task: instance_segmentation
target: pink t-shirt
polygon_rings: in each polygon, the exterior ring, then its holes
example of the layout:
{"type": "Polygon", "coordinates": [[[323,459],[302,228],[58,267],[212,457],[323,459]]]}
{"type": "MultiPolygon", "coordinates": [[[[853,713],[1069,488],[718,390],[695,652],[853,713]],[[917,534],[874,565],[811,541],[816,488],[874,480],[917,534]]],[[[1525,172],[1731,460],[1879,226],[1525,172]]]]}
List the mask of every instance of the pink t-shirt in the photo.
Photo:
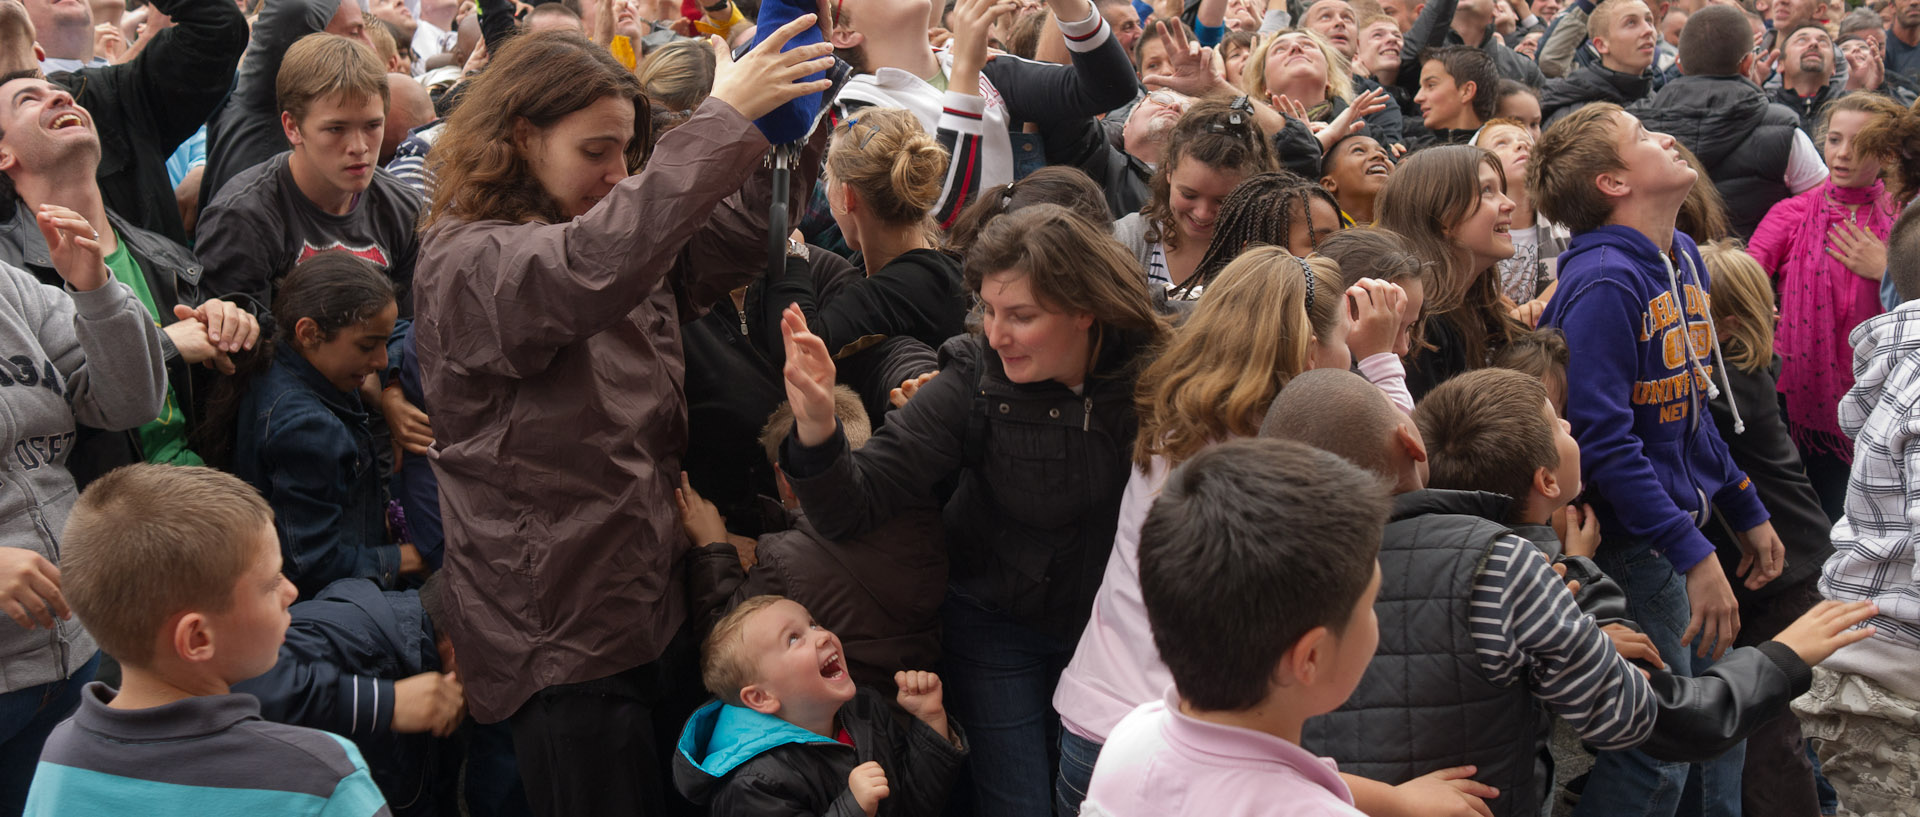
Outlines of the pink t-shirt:
{"type": "Polygon", "coordinates": [[[1080,813],[1085,817],[1208,817],[1320,815],[1360,817],[1332,759],[1319,758],[1296,745],[1266,733],[1202,721],[1180,713],[1178,694],[1169,688],[1164,699],[1138,707],[1115,727],[1098,760],[1080,813]]]}

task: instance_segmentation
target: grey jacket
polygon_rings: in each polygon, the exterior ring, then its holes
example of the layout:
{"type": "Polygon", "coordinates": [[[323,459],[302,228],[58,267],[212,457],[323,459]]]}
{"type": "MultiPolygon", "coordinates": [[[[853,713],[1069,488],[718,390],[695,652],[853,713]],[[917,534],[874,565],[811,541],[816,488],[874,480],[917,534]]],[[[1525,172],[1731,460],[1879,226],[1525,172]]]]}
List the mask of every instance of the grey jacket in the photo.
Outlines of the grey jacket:
{"type": "MultiPolygon", "coordinates": [[[[0,546],[30,549],[59,564],[59,538],[78,491],[65,465],[79,423],[108,430],[126,430],[155,418],[163,406],[166,381],[160,331],[128,287],[116,281],[89,292],[64,291],[40,284],[33,276],[11,265],[0,264],[0,377],[0,515],[0,546]]],[[[55,630],[23,629],[10,620],[0,620],[0,693],[65,679],[98,649],[77,618],[59,622],[55,630]]]]}

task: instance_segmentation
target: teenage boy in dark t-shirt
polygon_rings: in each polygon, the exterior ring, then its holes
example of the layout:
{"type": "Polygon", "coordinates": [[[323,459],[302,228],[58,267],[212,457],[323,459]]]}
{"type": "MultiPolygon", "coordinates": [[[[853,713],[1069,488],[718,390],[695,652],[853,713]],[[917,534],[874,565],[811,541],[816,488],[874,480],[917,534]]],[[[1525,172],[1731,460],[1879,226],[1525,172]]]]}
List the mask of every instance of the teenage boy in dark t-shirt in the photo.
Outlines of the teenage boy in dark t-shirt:
{"type": "Polygon", "coordinates": [[[205,283],[210,292],[244,294],[270,307],[275,284],[300,261],[325,251],[345,250],[375,263],[395,282],[402,317],[411,316],[410,286],[418,243],[413,231],[421,205],[420,194],[376,165],[389,95],[384,69],[370,49],[353,40],[325,33],[306,36],[289,49],[279,71],[277,88],[283,127],[292,149],[235,176],[202,214],[196,249],[206,266],[205,283]]]}

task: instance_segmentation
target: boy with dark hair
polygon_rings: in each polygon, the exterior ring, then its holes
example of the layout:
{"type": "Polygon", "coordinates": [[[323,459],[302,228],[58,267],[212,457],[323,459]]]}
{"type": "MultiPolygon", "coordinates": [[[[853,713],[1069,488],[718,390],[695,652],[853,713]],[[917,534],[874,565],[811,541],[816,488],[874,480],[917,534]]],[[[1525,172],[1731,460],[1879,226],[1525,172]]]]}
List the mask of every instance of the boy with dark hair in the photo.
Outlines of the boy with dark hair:
{"type": "Polygon", "coordinates": [[[385,69],[369,48],[357,41],[322,32],[308,36],[291,46],[280,64],[277,85],[281,125],[291,149],[236,175],[203,210],[195,249],[205,264],[205,285],[211,292],[245,294],[265,306],[271,305],[276,284],[302,260],[328,250],[344,250],[373,262],[394,281],[401,317],[411,316],[411,283],[418,242],[414,231],[422,203],[419,193],[377,165],[390,95],[385,69]]]}
{"type": "Polygon", "coordinates": [[[263,721],[252,696],[229,693],[232,685],[273,667],[296,591],[281,572],[281,555],[269,508],[256,492],[236,477],[207,468],[135,464],[98,479],[75,504],[63,537],[63,584],[68,599],[105,652],[120,661],[124,683],[118,691],[98,682],[87,685],[78,714],[54,730],[40,759],[25,811],[31,815],[115,813],[137,802],[143,815],[196,815],[223,811],[286,814],[387,815],[387,807],[354,745],[325,732],[263,721]]]}
{"type": "MultiPolygon", "coordinates": [[[[840,542],[827,540],[808,522],[791,487],[778,468],[780,447],[793,429],[794,417],[790,404],[780,404],[759,436],[762,448],[775,469],[774,481],[789,525],[754,540],[730,534],[717,507],[696,493],[686,476],[676,494],[688,540],[694,549],[688,555],[689,608],[699,620],[709,620],[750,598],[765,595],[788,596],[811,611],[821,623],[839,633],[847,648],[846,665],[855,683],[891,693],[895,669],[905,666],[933,666],[940,658],[939,610],[947,580],[944,532],[936,507],[905,511],[869,532],[840,542]]],[[[834,388],[835,414],[852,450],[862,447],[871,434],[871,425],[859,395],[845,385],[834,388]]]]}
{"type": "MultiPolygon", "coordinates": [[[[1920,303],[1910,299],[1893,311],[1870,319],[1852,330],[1856,382],[1838,407],[1841,427],[1855,442],[1855,455],[1845,514],[1832,530],[1834,553],[1823,568],[1819,589],[1829,599],[1878,601],[1884,614],[1874,619],[1875,636],[1838,653],[1828,665],[1816,670],[1812,691],[1794,705],[1808,737],[1814,740],[1825,774],[1840,795],[1843,814],[1891,814],[1911,812],[1914,787],[1920,784],[1914,713],[1920,711],[1920,679],[1913,670],[1920,661],[1920,605],[1916,605],[1914,514],[1915,467],[1920,464],[1920,442],[1914,438],[1916,407],[1920,405],[1920,303]]],[[[1896,223],[1889,236],[1888,273],[1903,296],[1913,297],[1920,281],[1920,209],[1912,207],[1896,223]]]]}
{"type": "Polygon", "coordinates": [[[1431,50],[1421,55],[1420,87],[1415,99],[1428,132],[1427,138],[1415,147],[1447,144],[1465,144],[1493,114],[1500,78],[1492,60],[1480,50],[1463,46],[1450,46],[1431,50]]]}
{"type": "Polygon", "coordinates": [[[1374,604],[1382,579],[1376,555],[1389,504],[1375,476],[1304,443],[1254,439],[1226,442],[1202,452],[1174,471],[1140,530],[1140,589],[1156,647],[1175,681],[1165,700],[1142,705],[1118,723],[1102,751],[1080,813],[1106,816],[1247,814],[1360,815],[1332,761],[1316,757],[1300,745],[1306,720],[1339,707],[1359,684],[1380,639],[1374,604]]]}
{"type": "MultiPolygon", "coordinates": [[[[1699,675],[1731,648],[1739,627],[1738,605],[1723,569],[1701,528],[1720,517],[1738,534],[1748,588],[1756,590],[1780,574],[1784,549],[1750,480],[1736,467],[1707,412],[1708,393],[1727,387],[1725,371],[1713,386],[1714,367],[1723,366],[1707,300],[1708,275],[1692,240],[1673,224],[1697,176],[1668,135],[1653,132],[1615,105],[1597,102],[1570,115],[1543,134],[1529,163],[1527,186],[1545,218],[1567,226],[1574,235],[1560,261],[1560,286],[1540,325],[1560,328],[1581,371],[1569,381],[1568,417],[1584,458],[1584,474],[1604,538],[1594,561],[1628,591],[1631,618],[1643,624],[1669,668],[1679,675],[1699,675]],[[1686,650],[1698,637],[1698,655],[1686,650]]],[[[1578,814],[1673,814],[1689,768],[1630,751],[1601,753],[1578,814]]],[[[1738,747],[1701,768],[1709,799],[1737,810],[1743,750],[1738,747]]]]}
{"type": "Polygon", "coordinates": [[[939,676],[921,671],[896,672],[897,704],[912,718],[898,720],[884,697],[870,688],[857,688],[849,674],[840,640],[816,622],[802,605],[779,596],[764,595],[748,598],[716,624],[700,649],[704,686],[718,698],[695,712],[684,728],[673,763],[675,784],[683,795],[716,815],[809,814],[876,817],[879,813],[913,815],[940,813],[967,750],[963,734],[946,716],[939,676]]]}
{"type": "Polygon", "coordinates": [[[1513,504],[1506,496],[1426,489],[1428,454],[1419,429],[1375,387],[1348,371],[1310,370],[1291,381],[1270,407],[1261,436],[1312,441],[1336,454],[1372,464],[1380,478],[1391,481],[1395,498],[1379,557],[1382,577],[1378,601],[1382,645],[1374,667],[1344,707],[1306,724],[1305,747],[1338,759],[1352,773],[1396,785],[1434,768],[1475,765],[1474,780],[1497,789],[1500,795],[1485,802],[1494,815],[1538,815],[1549,781],[1531,753],[1513,748],[1543,741],[1549,712],[1559,715],[1590,744],[1621,748],[1644,742],[1655,724],[1655,704],[1645,676],[1618,655],[1607,637],[1577,607],[1561,581],[1528,543],[1489,518],[1503,518],[1513,504]]]}

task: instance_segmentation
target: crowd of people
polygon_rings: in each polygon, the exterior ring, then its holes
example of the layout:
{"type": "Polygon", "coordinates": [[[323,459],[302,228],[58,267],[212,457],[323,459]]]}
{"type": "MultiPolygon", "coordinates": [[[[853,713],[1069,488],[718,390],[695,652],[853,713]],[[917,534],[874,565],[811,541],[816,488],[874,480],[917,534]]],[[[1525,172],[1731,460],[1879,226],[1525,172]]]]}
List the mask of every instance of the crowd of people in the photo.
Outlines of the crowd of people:
{"type": "Polygon", "coordinates": [[[0,814],[651,815],[1297,815],[1441,816],[1920,815],[1920,207],[1920,0],[820,0],[0,0],[0,340],[0,443],[0,814]]]}

